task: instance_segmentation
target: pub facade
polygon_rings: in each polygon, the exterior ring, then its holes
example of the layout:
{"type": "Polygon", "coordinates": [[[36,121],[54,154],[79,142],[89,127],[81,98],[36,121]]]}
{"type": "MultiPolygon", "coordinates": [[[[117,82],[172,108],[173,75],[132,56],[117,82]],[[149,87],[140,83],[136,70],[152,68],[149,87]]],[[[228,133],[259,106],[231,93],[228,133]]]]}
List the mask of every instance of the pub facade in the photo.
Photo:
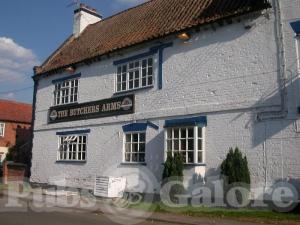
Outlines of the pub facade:
{"type": "Polygon", "coordinates": [[[95,177],[102,175],[127,177],[127,191],[158,192],[167,151],[181,153],[184,160],[184,180],[187,188],[198,182],[205,182],[220,174],[220,165],[230,147],[239,147],[248,159],[253,189],[257,186],[266,188],[276,181],[286,179],[300,180],[299,152],[298,147],[300,143],[298,125],[299,88],[297,58],[297,37],[293,28],[288,21],[296,21],[295,15],[300,13],[300,8],[283,6],[297,4],[290,0],[280,1],[247,1],[235,0],[235,4],[224,6],[213,0],[206,6],[203,1],[154,0],[104,19],[93,9],[82,4],[74,12],[74,33],[40,67],[35,67],[34,122],[33,152],[31,174],[31,182],[94,189],[95,177]],[[140,189],[145,171],[151,173],[158,183],[147,190],[140,189]]]}

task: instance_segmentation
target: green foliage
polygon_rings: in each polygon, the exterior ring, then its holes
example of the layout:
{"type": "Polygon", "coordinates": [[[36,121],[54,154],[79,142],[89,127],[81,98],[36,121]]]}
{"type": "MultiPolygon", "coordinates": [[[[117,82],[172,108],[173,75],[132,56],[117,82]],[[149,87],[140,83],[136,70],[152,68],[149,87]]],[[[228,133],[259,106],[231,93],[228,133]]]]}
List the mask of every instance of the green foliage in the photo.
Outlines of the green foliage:
{"type": "Polygon", "coordinates": [[[171,199],[174,203],[178,201],[176,195],[182,194],[184,192],[184,188],[182,183],[183,179],[183,160],[181,154],[177,153],[175,153],[173,157],[171,152],[167,152],[167,159],[164,166],[163,177],[163,185],[170,181],[174,181],[178,184],[172,186],[169,193],[171,199]]]}
{"type": "Polygon", "coordinates": [[[221,174],[225,176],[226,176],[228,184],[236,183],[238,182],[250,185],[250,174],[248,166],[248,162],[246,156],[243,157],[243,156],[240,150],[236,147],[234,151],[231,147],[230,149],[225,160],[222,162],[221,167],[221,174]]]}
{"type": "Polygon", "coordinates": [[[171,151],[170,153],[169,151],[167,154],[167,159],[164,165],[163,178],[163,180],[173,177],[177,177],[178,180],[182,180],[183,178],[183,162],[182,157],[179,153],[175,153],[173,158],[171,151]]]}
{"type": "Polygon", "coordinates": [[[9,148],[8,152],[5,159],[7,161],[12,161],[18,163],[22,163],[28,165],[30,165],[31,161],[31,154],[30,147],[28,143],[24,143],[22,144],[18,144],[9,148]]]}

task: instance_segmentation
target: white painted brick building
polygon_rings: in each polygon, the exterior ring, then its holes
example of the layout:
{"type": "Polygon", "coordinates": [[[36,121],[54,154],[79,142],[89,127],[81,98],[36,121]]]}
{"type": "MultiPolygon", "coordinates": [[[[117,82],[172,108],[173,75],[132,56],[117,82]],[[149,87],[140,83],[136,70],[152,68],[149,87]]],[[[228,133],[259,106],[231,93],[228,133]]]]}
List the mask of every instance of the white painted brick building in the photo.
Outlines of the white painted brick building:
{"type": "MultiPolygon", "coordinates": [[[[224,16],[215,21],[189,25],[181,29],[140,42],[136,42],[109,52],[95,56],[94,52],[90,53],[94,58],[87,61],[72,61],[59,65],[54,65],[60,58],[73,57],[63,54],[69,51],[67,46],[80,42],[84,43],[97,40],[90,36],[96,31],[118,34],[112,27],[110,31],[105,30],[105,23],[113,27],[120,17],[126,27],[126,14],[134,14],[146,7],[156,7],[160,4],[168,4],[169,0],[155,0],[89,26],[74,39],[70,39],[40,67],[36,68],[35,81],[35,111],[32,168],[31,182],[59,184],[58,179],[63,185],[93,189],[95,176],[102,174],[109,169],[121,174],[141,171],[145,168],[149,169],[160,183],[167,144],[167,128],[169,123],[176,127],[191,127],[194,133],[190,139],[194,141],[190,148],[189,135],[181,131],[187,146],[178,142],[179,148],[192,150],[200,145],[195,142],[198,127],[203,131],[202,151],[203,159],[198,161],[196,157],[200,152],[187,154],[187,164],[184,171],[186,184],[191,186],[197,176],[205,179],[219,174],[219,167],[229,148],[237,146],[247,155],[253,187],[266,187],[279,180],[291,179],[296,182],[300,180],[300,127],[298,108],[300,104],[299,79],[299,52],[296,35],[289,23],[299,20],[300,14],[300,3],[295,0],[271,1],[272,7],[224,16]],[[56,85],[71,79],[78,79],[78,98],[74,105],[134,94],[134,113],[86,119],[74,120],[56,123],[50,120],[49,113],[60,107],[62,99],[57,103],[54,96],[56,85]],[[145,132],[145,151],[142,143],[136,145],[140,150],[139,159],[130,153],[126,162],[126,133],[132,131],[145,132]],[[135,83],[130,83],[130,63],[139,61],[138,91],[129,87],[135,83]],[[119,65],[127,65],[125,93],[118,91],[118,69],[119,65]],[[81,132],[87,137],[85,151],[86,156],[79,160],[78,149],[81,142],[76,139],[81,132]],[[143,59],[153,59],[152,65],[148,60],[146,76],[153,81],[143,86],[143,59]],[[68,135],[66,157],[62,154],[59,139],[68,135]],[[76,144],[74,158],[70,154],[70,143],[75,140],[76,144]],[[190,38],[185,40],[177,36],[185,32],[190,38]],[[153,64],[153,77],[149,69],[153,64]],[[159,47],[156,51],[152,48],[159,47]]],[[[128,179],[128,189],[140,181],[139,177],[128,179]]],[[[174,130],[172,149],[176,144],[176,135],[174,130]]],[[[203,4],[187,0],[185,4],[203,4]]],[[[152,8],[142,14],[151,13],[152,8]]],[[[159,190],[155,185],[152,192],[159,190]]],[[[129,152],[136,147],[129,147],[129,152]]],[[[87,12],[91,10],[82,6],[87,12]]]]}

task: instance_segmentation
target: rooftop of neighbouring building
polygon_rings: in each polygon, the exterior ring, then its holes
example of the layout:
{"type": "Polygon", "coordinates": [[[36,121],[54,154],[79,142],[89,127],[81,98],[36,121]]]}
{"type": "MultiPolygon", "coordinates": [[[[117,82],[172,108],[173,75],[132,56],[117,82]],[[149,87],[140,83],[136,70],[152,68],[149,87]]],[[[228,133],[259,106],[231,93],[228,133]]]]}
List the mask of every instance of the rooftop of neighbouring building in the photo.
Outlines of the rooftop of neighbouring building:
{"type": "Polygon", "coordinates": [[[30,124],[32,119],[32,106],[33,105],[24,103],[0,99],[0,121],[6,121],[13,122],[26,123],[30,124]]]}
{"type": "Polygon", "coordinates": [[[35,68],[36,75],[52,72],[75,65],[89,59],[94,59],[98,57],[115,51],[124,48],[179,32],[190,28],[242,15],[270,7],[268,0],[152,0],[145,3],[129,9],[90,25],[76,38],[72,35],[40,66],[35,68]]]}

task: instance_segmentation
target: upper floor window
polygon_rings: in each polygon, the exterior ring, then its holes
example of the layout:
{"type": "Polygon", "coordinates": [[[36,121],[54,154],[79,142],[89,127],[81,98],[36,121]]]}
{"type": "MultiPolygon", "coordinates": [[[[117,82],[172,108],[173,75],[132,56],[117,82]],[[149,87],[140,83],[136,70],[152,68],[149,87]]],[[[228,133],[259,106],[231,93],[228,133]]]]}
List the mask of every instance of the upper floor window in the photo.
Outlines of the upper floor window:
{"type": "Polygon", "coordinates": [[[0,137],[4,137],[5,129],[5,123],[1,123],[0,121],[0,137]]]}
{"type": "Polygon", "coordinates": [[[167,128],[165,137],[166,145],[166,151],[172,152],[172,154],[177,153],[181,153],[184,163],[188,164],[199,163],[204,163],[204,128],[195,126],[192,127],[177,127],[167,128]]]}
{"type": "Polygon", "coordinates": [[[59,145],[58,156],[58,160],[77,161],[84,161],[86,160],[87,140],[87,135],[65,135],[63,136],[59,136],[59,145]]]}
{"type": "Polygon", "coordinates": [[[154,58],[150,57],[145,59],[129,62],[129,63],[118,66],[117,70],[116,91],[119,92],[125,91],[132,90],[153,85],[153,59],[154,58]]]}
{"type": "Polygon", "coordinates": [[[145,149],[146,137],[146,133],[144,132],[140,132],[138,133],[126,133],[125,136],[125,144],[124,148],[125,148],[124,154],[125,152],[124,160],[125,162],[132,163],[141,163],[145,162],[145,149]]]}
{"type": "Polygon", "coordinates": [[[62,105],[72,103],[74,103],[78,101],[78,79],[70,79],[72,80],[68,80],[60,82],[55,84],[54,99],[54,105],[62,105]]]}

